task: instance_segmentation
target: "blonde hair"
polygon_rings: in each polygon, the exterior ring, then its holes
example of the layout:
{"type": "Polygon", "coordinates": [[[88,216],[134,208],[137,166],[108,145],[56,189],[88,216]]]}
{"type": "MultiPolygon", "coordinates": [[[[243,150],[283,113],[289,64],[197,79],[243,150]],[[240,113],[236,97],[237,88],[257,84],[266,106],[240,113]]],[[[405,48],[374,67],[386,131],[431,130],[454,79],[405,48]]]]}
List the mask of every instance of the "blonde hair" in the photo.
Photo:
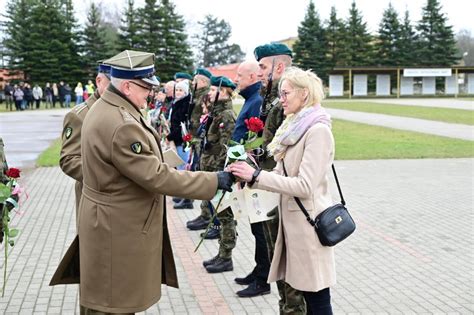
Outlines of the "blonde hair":
{"type": "Polygon", "coordinates": [[[311,70],[303,70],[297,67],[288,67],[283,74],[280,80],[279,85],[279,91],[281,88],[282,83],[286,80],[293,88],[298,89],[304,89],[308,91],[308,95],[303,106],[304,108],[316,105],[321,103],[325,96],[322,80],[311,70]]]}

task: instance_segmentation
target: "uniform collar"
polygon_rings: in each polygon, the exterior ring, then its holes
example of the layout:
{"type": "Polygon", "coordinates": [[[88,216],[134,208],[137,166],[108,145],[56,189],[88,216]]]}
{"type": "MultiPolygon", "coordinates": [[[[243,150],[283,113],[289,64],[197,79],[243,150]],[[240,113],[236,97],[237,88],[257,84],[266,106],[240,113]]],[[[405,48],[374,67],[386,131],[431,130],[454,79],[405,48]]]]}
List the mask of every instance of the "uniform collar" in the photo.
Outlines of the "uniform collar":
{"type": "Polygon", "coordinates": [[[95,102],[100,98],[100,96],[97,90],[96,90],[93,95],[92,95],[86,100],[86,104],[88,108],[89,110],[95,102]]]}
{"type": "Polygon", "coordinates": [[[245,99],[246,99],[250,98],[253,94],[258,93],[258,92],[261,88],[261,86],[262,86],[260,81],[257,82],[249,86],[242,90],[241,90],[239,94],[245,99]]]}
{"type": "Polygon", "coordinates": [[[113,106],[119,107],[127,111],[133,118],[139,122],[142,115],[140,111],[117,89],[110,83],[107,89],[106,89],[101,97],[103,100],[113,106]]]}

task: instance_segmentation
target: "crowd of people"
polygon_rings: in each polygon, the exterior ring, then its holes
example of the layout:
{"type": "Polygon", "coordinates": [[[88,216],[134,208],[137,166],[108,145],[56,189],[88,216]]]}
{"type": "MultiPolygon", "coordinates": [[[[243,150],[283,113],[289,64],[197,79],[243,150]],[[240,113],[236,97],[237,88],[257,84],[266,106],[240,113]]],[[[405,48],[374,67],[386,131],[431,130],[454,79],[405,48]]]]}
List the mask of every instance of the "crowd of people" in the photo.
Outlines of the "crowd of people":
{"type": "Polygon", "coordinates": [[[18,111],[37,109],[39,109],[43,103],[45,108],[56,108],[56,104],[59,103],[59,108],[70,108],[73,100],[75,101],[75,104],[79,104],[86,100],[94,93],[95,89],[93,82],[90,79],[84,87],[79,81],[73,91],[69,84],[62,81],[58,83],[53,83],[47,82],[43,88],[38,84],[31,85],[30,83],[21,81],[17,83],[7,82],[6,83],[3,89],[6,109],[12,111],[14,107],[18,111]],[[75,99],[71,98],[74,92],[75,99]]]}
{"type": "Polygon", "coordinates": [[[60,162],[61,169],[76,181],[77,236],[50,282],[54,284],[80,282],[81,313],[131,313],[145,310],[158,301],[161,295],[161,283],[177,288],[178,282],[167,225],[165,196],[173,197],[174,209],[194,209],[193,199],[201,200],[200,213],[185,224],[189,230],[204,230],[209,224],[213,227],[201,237],[219,240],[218,252],[202,263],[208,273],[233,271],[232,253],[237,244],[237,222],[230,206],[217,213],[210,201],[219,190],[231,191],[234,184],[281,194],[279,206],[269,210],[269,220],[250,224],[255,241],[255,267],[246,276],[234,278],[235,283],[247,286],[235,293],[240,297],[253,297],[270,293],[270,282],[276,282],[280,296],[279,307],[281,314],[332,314],[330,289],[335,283],[334,248],[322,246],[313,228],[306,220],[293,198],[298,196],[313,217],[332,204],[328,186],[328,176],[334,156],[334,141],[331,131],[331,119],[321,105],[324,94],[322,82],[315,73],[292,66],[292,51],[285,44],[273,43],[259,46],[255,49],[256,60],[241,63],[236,77],[213,76],[207,69],[198,68],[193,75],[178,71],[173,80],[162,85],[155,75],[154,54],[127,50],[101,63],[96,80],[97,90],[82,104],[73,108],[65,117],[60,162]],[[226,165],[229,141],[244,142],[248,135],[248,120],[257,117],[264,121],[262,154],[243,162],[226,165]],[[184,163],[174,168],[164,162],[163,150],[174,150],[184,163]],[[238,116],[234,113],[232,100],[238,93],[244,98],[244,104],[238,116]],[[80,256],[80,267],[71,261],[80,256]]]}

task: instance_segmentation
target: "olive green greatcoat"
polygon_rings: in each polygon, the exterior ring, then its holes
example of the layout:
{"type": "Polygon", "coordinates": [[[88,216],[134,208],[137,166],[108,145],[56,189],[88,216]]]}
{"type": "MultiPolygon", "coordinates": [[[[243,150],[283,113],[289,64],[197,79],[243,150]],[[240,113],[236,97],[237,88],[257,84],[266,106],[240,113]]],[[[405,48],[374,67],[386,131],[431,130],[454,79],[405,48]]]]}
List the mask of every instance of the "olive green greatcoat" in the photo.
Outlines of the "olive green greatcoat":
{"type": "Polygon", "coordinates": [[[81,130],[84,119],[93,105],[98,100],[99,96],[97,89],[94,94],[83,103],[74,107],[65,117],[63,123],[62,145],[60,155],[60,159],[59,163],[61,168],[65,174],[76,180],[75,185],[76,209],[76,217],[77,217],[80,198],[82,193],[82,170],[81,147],[81,130]]]}

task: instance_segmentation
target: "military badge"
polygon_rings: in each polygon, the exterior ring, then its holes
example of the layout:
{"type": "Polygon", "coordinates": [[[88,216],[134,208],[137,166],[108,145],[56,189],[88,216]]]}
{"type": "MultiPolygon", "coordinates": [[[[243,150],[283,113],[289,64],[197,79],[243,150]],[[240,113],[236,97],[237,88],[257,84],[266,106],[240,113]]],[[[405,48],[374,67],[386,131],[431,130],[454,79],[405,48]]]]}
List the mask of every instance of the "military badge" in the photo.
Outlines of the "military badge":
{"type": "Polygon", "coordinates": [[[142,146],[140,142],[136,142],[132,144],[131,145],[131,149],[134,153],[139,154],[142,152],[142,146]]]}
{"type": "Polygon", "coordinates": [[[71,137],[73,129],[71,127],[67,127],[64,132],[66,140],[67,139],[69,139],[71,137]]]}

